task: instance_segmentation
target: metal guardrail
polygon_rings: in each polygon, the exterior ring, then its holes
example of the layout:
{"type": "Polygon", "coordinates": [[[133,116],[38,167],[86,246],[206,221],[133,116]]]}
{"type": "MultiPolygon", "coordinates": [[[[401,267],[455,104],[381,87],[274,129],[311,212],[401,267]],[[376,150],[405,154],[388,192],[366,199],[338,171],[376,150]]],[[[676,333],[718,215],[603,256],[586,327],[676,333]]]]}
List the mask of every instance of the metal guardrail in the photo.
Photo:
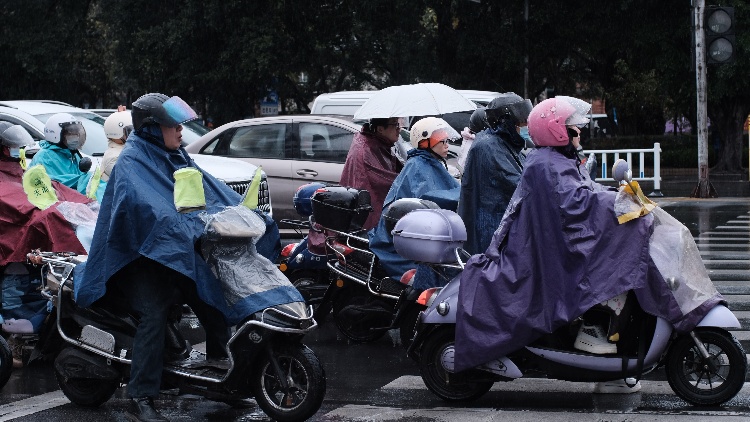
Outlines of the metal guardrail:
{"type": "Polygon", "coordinates": [[[613,157],[611,161],[612,163],[621,158],[625,159],[628,163],[633,172],[633,180],[640,181],[652,181],[654,185],[654,191],[647,196],[654,196],[663,197],[660,189],[661,179],[660,152],[661,153],[660,143],[654,143],[654,147],[649,149],[623,149],[601,150],[583,150],[586,156],[594,152],[600,167],[600,173],[596,180],[598,182],[615,180],[609,174],[610,165],[609,158],[613,157]],[[646,154],[653,154],[653,173],[650,177],[646,175],[646,171],[645,160],[646,154]]]}

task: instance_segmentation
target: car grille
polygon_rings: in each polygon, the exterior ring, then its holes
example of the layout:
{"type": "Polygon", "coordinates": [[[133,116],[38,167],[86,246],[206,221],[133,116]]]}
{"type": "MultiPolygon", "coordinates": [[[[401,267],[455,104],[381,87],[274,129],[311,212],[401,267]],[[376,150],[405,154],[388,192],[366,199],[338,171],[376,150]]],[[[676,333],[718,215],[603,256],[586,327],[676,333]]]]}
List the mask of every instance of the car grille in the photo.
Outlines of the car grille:
{"type": "MultiPolygon", "coordinates": [[[[266,176],[263,174],[261,181],[258,194],[258,199],[259,209],[267,213],[271,213],[271,208],[270,193],[266,176]]],[[[241,195],[244,195],[250,185],[251,181],[244,181],[242,182],[224,182],[233,190],[241,195]]]]}

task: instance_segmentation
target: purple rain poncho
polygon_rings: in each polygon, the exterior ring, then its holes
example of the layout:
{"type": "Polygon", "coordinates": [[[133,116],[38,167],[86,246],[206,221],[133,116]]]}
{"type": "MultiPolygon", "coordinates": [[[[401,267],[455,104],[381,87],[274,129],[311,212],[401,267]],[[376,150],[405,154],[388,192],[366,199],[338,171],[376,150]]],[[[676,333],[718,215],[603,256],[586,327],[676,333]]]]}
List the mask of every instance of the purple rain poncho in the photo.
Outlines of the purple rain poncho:
{"type": "MultiPolygon", "coordinates": [[[[550,146],[529,153],[520,183],[486,253],[472,256],[461,275],[457,314],[455,366],[457,371],[468,369],[517,350],[569,323],[595,305],[629,290],[633,290],[641,306],[646,312],[670,321],[678,331],[690,331],[709,310],[723,300],[708,279],[692,238],[684,227],[659,208],[646,215],[619,225],[615,211],[616,191],[591,181],[584,169],[579,169],[578,163],[550,146]],[[650,243],[666,243],[651,241],[656,219],[662,222],[661,228],[677,235],[685,246],[679,259],[699,267],[688,275],[702,277],[699,283],[684,282],[683,293],[670,291],[662,275],[665,261],[650,243]]],[[[684,266],[674,270],[684,275],[684,266]]]]}

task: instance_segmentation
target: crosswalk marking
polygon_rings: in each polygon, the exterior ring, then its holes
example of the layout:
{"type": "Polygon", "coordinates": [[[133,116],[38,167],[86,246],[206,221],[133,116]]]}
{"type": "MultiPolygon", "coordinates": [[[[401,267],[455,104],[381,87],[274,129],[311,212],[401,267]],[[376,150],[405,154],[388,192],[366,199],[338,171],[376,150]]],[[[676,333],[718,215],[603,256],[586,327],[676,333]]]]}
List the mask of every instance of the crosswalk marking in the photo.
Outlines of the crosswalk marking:
{"type": "Polygon", "coordinates": [[[71,403],[60,390],[55,391],[13,402],[6,404],[0,406],[0,422],[8,421],[14,419],[30,415],[66,404],[71,403]]]}

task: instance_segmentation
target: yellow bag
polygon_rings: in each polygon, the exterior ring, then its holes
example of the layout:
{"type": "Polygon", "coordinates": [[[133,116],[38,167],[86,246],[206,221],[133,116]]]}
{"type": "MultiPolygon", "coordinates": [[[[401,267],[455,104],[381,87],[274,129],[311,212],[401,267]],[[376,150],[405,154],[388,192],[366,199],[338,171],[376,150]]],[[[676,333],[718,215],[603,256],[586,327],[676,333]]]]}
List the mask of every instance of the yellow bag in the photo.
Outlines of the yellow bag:
{"type": "Polygon", "coordinates": [[[187,167],[175,171],[173,175],[175,180],[174,193],[174,203],[178,212],[187,212],[205,209],[206,205],[206,201],[203,186],[203,178],[202,174],[197,168],[187,167]]]}
{"type": "Polygon", "coordinates": [[[40,164],[32,167],[25,171],[22,178],[22,182],[23,188],[27,195],[28,199],[33,205],[42,210],[46,209],[58,201],[56,193],[51,184],[51,180],[46,171],[45,167],[40,164]]]}

